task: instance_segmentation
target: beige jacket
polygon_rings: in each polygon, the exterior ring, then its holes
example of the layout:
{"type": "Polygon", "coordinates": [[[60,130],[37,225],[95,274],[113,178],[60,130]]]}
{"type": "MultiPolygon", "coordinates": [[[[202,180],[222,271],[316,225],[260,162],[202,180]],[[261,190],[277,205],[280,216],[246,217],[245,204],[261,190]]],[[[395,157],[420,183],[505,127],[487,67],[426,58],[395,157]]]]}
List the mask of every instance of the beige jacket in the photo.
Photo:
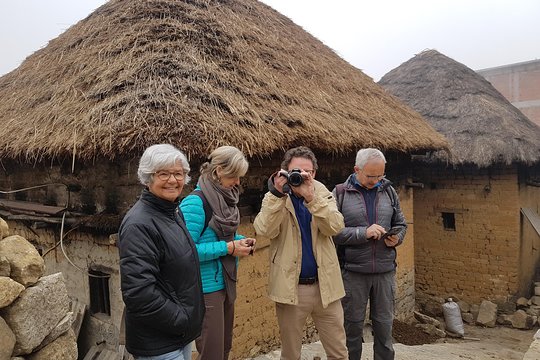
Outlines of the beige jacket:
{"type": "MultiPolygon", "coordinates": [[[[261,210],[255,219],[254,226],[257,234],[270,238],[270,251],[269,296],[274,302],[298,305],[298,281],[301,268],[302,248],[300,231],[293,204],[288,195],[280,198],[268,192],[263,199],[261,210]]],[[[345,296],[339,263],[332,237],[341,231],[344,227],[343,215],[338,211],[335,199],[322,183],[315,181],[315,198],[306,206],[312,215],[312,242],[314,254],[318,267],[318,277],[323,307],[345,296]]]]}

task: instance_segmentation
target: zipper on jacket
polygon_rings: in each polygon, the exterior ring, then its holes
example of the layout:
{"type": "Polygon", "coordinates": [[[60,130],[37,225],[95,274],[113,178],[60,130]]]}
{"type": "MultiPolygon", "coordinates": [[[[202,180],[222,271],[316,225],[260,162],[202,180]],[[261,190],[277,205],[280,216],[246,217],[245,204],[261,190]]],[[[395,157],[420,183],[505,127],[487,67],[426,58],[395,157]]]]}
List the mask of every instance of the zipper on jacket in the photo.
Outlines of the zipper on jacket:
{"type": "MultiPolygon", "coordinates": [[[[371,248],[372,250],[372,271],[374,274],[375,270],[375,261],[376,245],[376,241],[378,240],[371,240],[372,242],[371,248]]],[[[364,194],[360,191],[361,198],[364,203],[364,206],[366,210],[365,213],[366,221],[368,225],[369,223],[368,227],[372,225],[369,220],[369,217],[368,212],[367,203],[364,197],[364,194]]],[[[377,191],[374,203],[375,217],[375,224],[377,221],[377,211],[378,195],[378,191],[377,191]]],[[[366,235],[367,237],[367,232],[366,235]]]]}
{"type": "MultiPolygon", "coordinates": [[[[372,272],[375,273],[376,269],[376,243],[374,240],[373,244],[372,259],[372,272]]],[[[379,191],[377,190],[375,199],[374,204],[374,208],[375,214],[374,218],[376,224],[378,220],[378,211],[379,191]]]]}

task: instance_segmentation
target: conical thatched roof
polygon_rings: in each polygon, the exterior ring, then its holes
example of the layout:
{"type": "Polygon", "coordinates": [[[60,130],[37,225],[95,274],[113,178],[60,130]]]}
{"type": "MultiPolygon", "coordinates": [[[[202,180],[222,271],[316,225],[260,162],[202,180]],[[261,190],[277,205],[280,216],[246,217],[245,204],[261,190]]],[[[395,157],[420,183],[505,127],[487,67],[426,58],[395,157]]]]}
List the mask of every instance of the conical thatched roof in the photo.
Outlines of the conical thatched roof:
{"type": "Polygon", "coordinates": [[[450,144],[451,163],[455,165],[464,164],[474,164],[480,167],[486,167],[492,164],[501,163],[509,164],[514,163],[532,164],[540,161],[540,128],[532,122],[499,93],[489,82],[469,68],[449,58],[434,50],[426,50],[388,73],[380,80],[379,84],[424,116],[436,130],[446,136],[450,144]]]}
{"type": "Polygon", "coordinates": [[[0,156],[28,160],[76,155],[77,159],[114,158],[136,154],[152,143],[167,142],[175,144],[192,156],[199,156],[222,144],[236,145],[252,156],[263,156],[292,145],[303,144],[328,153],[344,153],[366,145],[406,152],[446,147],[445,139],[434,131],[418,114],[387,94],[367,76],[344,61],[327,47],[285,17],[256,0],[113,0],[103,6],[26,59],[20,67],[0,79],[0,156]]]}

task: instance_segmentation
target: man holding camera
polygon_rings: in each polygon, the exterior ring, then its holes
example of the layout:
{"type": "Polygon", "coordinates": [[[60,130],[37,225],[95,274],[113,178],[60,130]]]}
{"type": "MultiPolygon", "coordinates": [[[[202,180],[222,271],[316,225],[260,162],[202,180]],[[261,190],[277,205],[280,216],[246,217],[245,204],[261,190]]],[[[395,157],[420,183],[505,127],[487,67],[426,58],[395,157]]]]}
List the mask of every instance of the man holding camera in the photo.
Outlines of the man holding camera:
{"type": "Polygon", "coordinates": [[[337,208],[335,199],[323,184],[314,179],[317,168],[317,161],[314,154],[309,148],[302,146],[288,150],[281,165],[282,170],[272,175],[268,181],[269,191],[263,199],[261,210],[253,223],[258,235],[267,236],[270,240],[271,259],[269,277],[269,296],[275,302],[282,346],[281,359],[298,360],[301,355],[303,328],[309,314],[313,319],[328,359],[347,359],[347,353],[343,323],[343,310],[340,300],[345,294],[336,252],[332,239],[344,226],[343,217],[337,208]]]}
{"type": "Polygon", "coordinates": [[[369,148],[358,151],[353,173],[344,184],[338,184],[334,190],[339,209],[343,214],[346,226],[334,239],[337,246],[346,294],[342,301],[344,310],[349,360],[361,360],[363,327],[368,299],[370,304],[370,313],[374,335],[374,359],[387,360],[394,360],[394,351],[392,343],[392,329],[394,305],[396,257],[396,246],[400,245],[404,238],[407,225],[399,204],[397,193],[385,177],[385,168],[386,160],[382,152],[377,149],[369,148]]]}

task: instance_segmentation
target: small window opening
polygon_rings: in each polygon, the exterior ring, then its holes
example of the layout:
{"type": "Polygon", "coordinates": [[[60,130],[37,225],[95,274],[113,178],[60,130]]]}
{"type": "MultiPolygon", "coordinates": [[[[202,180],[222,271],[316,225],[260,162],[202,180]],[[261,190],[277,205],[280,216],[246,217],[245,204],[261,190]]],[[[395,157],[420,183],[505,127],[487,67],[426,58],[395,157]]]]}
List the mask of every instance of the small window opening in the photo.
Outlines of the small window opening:
{"type": "Polygon", "coordinates": [[[90,302],[90,310],[92,314],[101,313],[111,316],[110,305],[110,299],[109,284],[110,274],[102,273],[104,272],[94,270],[90,270],[89,273],[90,302]]]}
{"type": "Polygon", "coordinates": [[[445,230],[455,230],[455,215],[454,213],[446,212],[442,212],[443,226],[445,230]]]}

